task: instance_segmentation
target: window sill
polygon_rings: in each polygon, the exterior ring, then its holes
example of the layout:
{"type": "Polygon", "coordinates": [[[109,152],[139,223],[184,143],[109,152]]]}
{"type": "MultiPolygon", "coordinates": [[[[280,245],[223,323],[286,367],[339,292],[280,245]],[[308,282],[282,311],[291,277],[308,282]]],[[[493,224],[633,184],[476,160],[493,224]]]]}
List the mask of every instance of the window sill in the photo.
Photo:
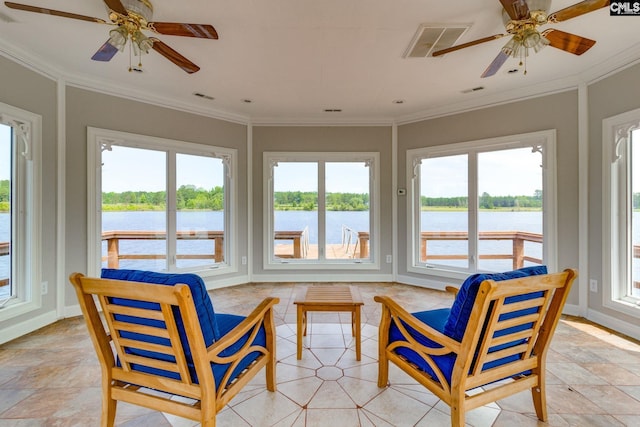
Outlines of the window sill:
{"type": "Polygon", "coordinates": [[[7,303],[4,307],[0,309],[0,322],[37,310],[41,306],[39,302],[31,301],[15,300],[7,303]]]}
{"type": "Polygon", "coordinates": [[[626,300],[620,299],[609,299],[605,301],[603,305],[608,308],[625,314],[633,317],[640,318],[640,307],[639,303],[635,302],[631,302],[626,300]]]}

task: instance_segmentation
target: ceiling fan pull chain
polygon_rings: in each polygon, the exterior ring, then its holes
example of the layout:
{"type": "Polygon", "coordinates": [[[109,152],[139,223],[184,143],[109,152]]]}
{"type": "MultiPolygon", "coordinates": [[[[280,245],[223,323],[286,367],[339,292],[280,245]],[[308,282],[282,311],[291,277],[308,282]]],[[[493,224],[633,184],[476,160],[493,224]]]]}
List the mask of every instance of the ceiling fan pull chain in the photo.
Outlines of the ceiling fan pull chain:
{"type": "Polygon", "coordinates": [[[130,72],[134,71],[133,70],[131,63],[132,65],[132,47],[130,42],[129,47],[129,67],[128,71],[130,72]]]}

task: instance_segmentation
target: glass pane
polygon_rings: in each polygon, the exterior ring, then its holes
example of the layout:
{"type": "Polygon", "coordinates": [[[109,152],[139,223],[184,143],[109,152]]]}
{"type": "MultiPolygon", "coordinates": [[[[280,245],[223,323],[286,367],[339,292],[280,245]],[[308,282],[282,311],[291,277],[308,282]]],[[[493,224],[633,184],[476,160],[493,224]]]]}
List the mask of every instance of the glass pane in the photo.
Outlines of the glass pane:
{"type": "Polygon", "coordinates": [[[13,295],[12,284],[12,261],[11,252],[12,230],[12,173],[13,169],[12,154],[12,127],[0,124],[0,302],[13,295]]]}
{"type": "Polygon", "coordinates": [[[636,298],[640,298],[640,205],[640,130],[635,130],[631,132],[631,141],[630,145],[631,157],[631,196],[632,200],[631,207],[632,211],[629,216],[631,219],[631,226],[632,246],[629,251],[631,255],[631,263],[629,263],[632,267],[631,280],[626,291],[627,296],[631,296],[636,298]]]}
{"type": "Polygon", "coordinates": [[[120,146],[114,146],[109,150],[102,151],[102,267],[156,270],[167,270],[166,217],[166,153],[158,151],[120,146]]]}
{"type": "Polygon", "coordinates": [[[469,267],[468,222],[468,155],[460,155],[423,159],[420,168],[420,228],[421,232],[420,237],[419,262],[466,269],[469,267]]]}
{"type": "Polygon", "coordinates": [[[273,176],[274,200],[274,254],[276,258],[297,258],[318,259],[318,165],[314,162],[279,162],[274,168],[273,176]]]}
{"type": "Polygon", "coordinates": [[[498,271],[507,271],[525,266],[542,264],[542,202],[543,186],[541,153],[529,147],[482,153],[478,154],[478,185],[479,207],[478,219],[479,239],[479,259],[478,266],[479,270],[498,271]]]}
{"type": "Polygon", "coordinates": [[[177,154],[176,159],[177,250],[176,268],[206,267],[224,261],[224,214],[224,185],[225,167],[221,159],[194,155],[177,154]]]}
{"type": "Polygon", "coordinates": [[[325,164],[326,236],[326,259],[351,259],[356,258],[369,259],[370,213],[370,169],[365,162],[334,162],[325,164]]]}

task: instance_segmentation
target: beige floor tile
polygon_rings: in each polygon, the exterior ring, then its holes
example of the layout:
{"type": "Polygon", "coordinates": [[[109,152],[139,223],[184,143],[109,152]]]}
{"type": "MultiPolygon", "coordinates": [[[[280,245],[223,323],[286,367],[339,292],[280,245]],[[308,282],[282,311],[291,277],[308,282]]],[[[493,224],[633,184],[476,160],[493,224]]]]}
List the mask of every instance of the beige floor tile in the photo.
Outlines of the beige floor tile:
{"type": "Polygon", "coordinates": [[[366,410],[387,421],[397,426],[414,425],[424,417],[432,407],[399,392],[392,388],[387,388],[384,392],[380,394],[365,406],[366,410]]]}
{"type": "Polygon", "coordinates": [[[311,377],[309,377],[278,384],[278,391],[302,407],[308,405],[311,400],[316,394],[324,381],[314,376],[311,377]]]}
{"type": "Polygon", "coordinates": [[[307,409],[306,427],[350,427],[359,425],[359,420],[358,411],[355,409],[311,409],[307,409]]]}
{"type": "MultiPolygon", "coordinates": [[[[372,300],[374,295],[390,295],[411,312],[450,306],[452,298],[441,292],[395,284],[359,284],[365,303],[362,312],[362,361],[356,361],[349,313],[311,313],[310,335],[306,337],[302,360],[296,360],[296,308],[293,302],[298,284],[251,284],[212,291],[216,311],[222,313],[247,314],[255,305],[255,300],[274,294],[282,299],[276,310],[277,336],[277,393],[266,392],[264,372],[258,374],[217,417],[218,425],[225,427],[304,427],[318,425],[356,427],[449,426],[448,407],[392,363],[389,370],[390,387],[377,388],[378,358],[377,328],[380,316],[380,306],[372,300]]],[[[637,342],[627,340],[591,324],[569,318],[561,321],[549,352],[547,378],[549,423],[543,424],[536,420],[529,392],[523,392],[470,412],[467,417],[468,426],[597,426],[640,425],[640,347],[637,342]]],[[[82,318],[74,318],[61,321],[0,347],[0,427],[54,427],[98,425],[100,408],[99,367],[82,318]],[[58,386],[65,378],[73,387],[65,389],[58,386]]],[[[198,423],[127,404],[119,404],[116,422],[117,427],[192,427],[198,423]]]]}
{"type": "Polygon", "coordinates": [[[640,402],[614,386],[596,386],[576,385],[572,387],[582,395],[602,408],[607,408],[601,413],[611,413],[625,415],[633,415],[640,414],[640,402]]]}

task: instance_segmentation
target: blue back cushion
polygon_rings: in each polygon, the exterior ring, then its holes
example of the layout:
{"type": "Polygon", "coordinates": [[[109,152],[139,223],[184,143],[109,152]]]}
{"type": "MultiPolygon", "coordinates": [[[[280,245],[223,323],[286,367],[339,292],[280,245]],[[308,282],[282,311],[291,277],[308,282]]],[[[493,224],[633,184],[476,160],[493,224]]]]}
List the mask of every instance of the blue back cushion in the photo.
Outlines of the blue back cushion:
{"type": "MultiPolygon", "coordinates": [[[[195,274],[180,274],[164,273],[138,270],[116,269],[102,269],[101,278],[122,280],[164,285],[173,286],[177,284],[184,284],[188,285],[191,291],[197,315],[199,320],[206,346],[213,344],[216,340],[220,339],[221,335],[216,320],[212,303],[203,281],[201,277],[195,274]]],[[[178,328],[181,333],[180,335],[184,337],[184,327],[181,318],[176,319],[178,328]]],[[[148,308],[150,303],[138,302],[129,302],[129,305],[148,308]]],[[[190,354],[190,350],[186,350],[190,354]]]]}
{"type": "MultiPolygon", "coordinates": [[[[444,333],[451,338],[461,341],[466,331],[467,326],[479,289],[480,284],[485,280],[489,280],[499,281],[525,277],[534,275],[547,274],[547,269],[545,265],[524,268],[508,272],[488,274],[481,273],[472,275],[467,278],[461,287],[453,303],[448,319],[444,326],[444,333]]],[[[531,298],[532,296],[520,296],[521,299],[531,298]]],[[[508,299],[507,303],[515,302],[508,299]]]]}
{"type": "MultiPolygon", "coordinates": [[[[190,288],[206,346],[209,346],[226,334],[241,322],[246,317],[226,314],[215,314],[212,304],[203,281],[197,274],[175,274],[136,270],[103,269],[101,277],[104,278],[173,286],[177,284],[186,284],[190,288]]],[[[198,383],[191,352],[187,342],[181,317],[177,315],[176,322],[187,359],[192,380],[198,383]]],[[[133,369],[139,371],[180,380],[179,374],[143,365],[133,364],[133,369]]],[[[164,354],[130,347],[130,352],[144,356],[166,361],[175,362],[174,357],[164,354]]],[[[121,299],[114,299],[113,303],[129,306],[151,309],[159,309],[159,305],[154,303],[121,299]]],[[[235,369],[231,378],[235,378],[259,356],[261,352],[253,352],[246,356],[235,369]]],[[[128,333],[133,339],[164,345],[170,345],[169,340],[136,333],[128,333]]],[[[231,364],[218,365],[211,363],[216,384],[220,384],[231,364]]],[[[134,323],[143,323],[158,327],[164,327],[164,322],[138,318],[122,315],[121,319],[134,323]]],[[[249,338],[250,331],[220,355],[230,356],[241,348],[249,338]]],[[[266,333],[262,326],[252,344],[264,347],[266,343],[266,333]]]]}

